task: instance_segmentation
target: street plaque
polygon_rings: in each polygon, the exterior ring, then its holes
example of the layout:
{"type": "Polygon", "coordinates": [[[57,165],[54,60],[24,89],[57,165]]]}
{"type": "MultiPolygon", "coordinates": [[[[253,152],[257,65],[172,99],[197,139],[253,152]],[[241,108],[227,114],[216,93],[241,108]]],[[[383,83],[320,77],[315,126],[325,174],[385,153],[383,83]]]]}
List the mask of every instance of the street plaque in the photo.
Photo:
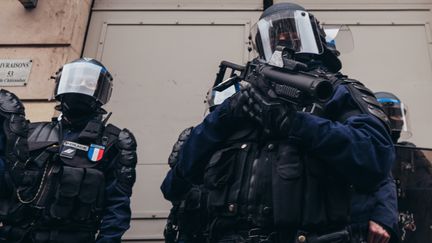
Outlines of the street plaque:
{"type": "Polygon", "coordinates": [[[32,66],[32,60],[28,59],[0,59],[0,86],[25,86],[28,82],[32,66]]]}

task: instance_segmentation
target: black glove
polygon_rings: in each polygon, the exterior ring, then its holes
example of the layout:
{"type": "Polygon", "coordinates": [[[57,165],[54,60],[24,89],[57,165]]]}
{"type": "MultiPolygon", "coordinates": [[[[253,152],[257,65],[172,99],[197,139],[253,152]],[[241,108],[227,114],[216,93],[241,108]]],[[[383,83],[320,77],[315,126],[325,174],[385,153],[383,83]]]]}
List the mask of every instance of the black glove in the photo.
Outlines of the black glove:
{"type": "Polygon", "coordinates": [[[291,104],[287,103],[276,98],[271,98],[266,95],[264,95],[255,88],[252,87],[247,90],[244,95],[247,96],[247,103],[242,105],[243,111],[247,114],[253,119],[262,125],[264,133],[271,136],[286,136],[289,131],[294,116],[296,112],[294,108],[291,104]]]}
{"type": "Polygon", "coordinates": [[[6,90],[1,89],[0,92],[0,118],[2,122],[2,131],[5,136],[5,146],[4,150],[7,166],[10,171],[14,183],[19,183],[23,177],[23,171],[26,162],[29,156],[27,139],[28,133],[28,122],[25,118],[24,107],[22,103],[16,95],[6,90]]]}

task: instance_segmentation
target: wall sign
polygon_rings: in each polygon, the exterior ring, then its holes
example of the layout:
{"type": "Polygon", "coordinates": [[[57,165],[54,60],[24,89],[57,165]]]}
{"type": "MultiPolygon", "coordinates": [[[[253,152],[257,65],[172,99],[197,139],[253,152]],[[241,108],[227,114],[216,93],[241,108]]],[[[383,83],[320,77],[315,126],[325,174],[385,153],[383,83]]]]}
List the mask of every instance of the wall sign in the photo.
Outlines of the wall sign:
{"type": "Polygon", "coordinates": [[[31,70],[32,66],[32,60],[28,59],[0,59],[0,86],[24,86],[27,84],[31,70]]]}

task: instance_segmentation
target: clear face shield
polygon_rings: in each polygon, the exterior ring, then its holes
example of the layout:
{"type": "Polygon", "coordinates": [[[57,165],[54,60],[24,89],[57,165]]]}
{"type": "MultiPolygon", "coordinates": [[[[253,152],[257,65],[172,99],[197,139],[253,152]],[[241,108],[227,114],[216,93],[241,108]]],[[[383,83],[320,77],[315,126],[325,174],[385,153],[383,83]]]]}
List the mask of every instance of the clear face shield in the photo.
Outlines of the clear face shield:
{"type": "Polygon", "coordinates": [[[240,90],[240,84],[238,83],[234,83],[234,84],[221,91],[216,91],[214,87],[210,88],[207,94],[205,102],[206,104],[206,110],[204,114],[208,114],[208,112],[212,112],[215,107],[223,103],[226,99],[230,97],[236,93],[240,90]]]}
{"type": "Polygon", "coordinates": [[[63,66],[55,95],[56,96],[69,93],[81,94],[93,97],[98,101],[103,104],[104,104],[108,101],[112,91],[112,79],[107,71],[100,66],[91,63],[77,62],[73,62],[75,63],[70,63],[63,66]],[[103,82],[101,81],[108,78],[109,82],[103,82]],[[109,77],[105,76],[108,75],[109,77]]]}
{"type": "Polygon", "coordinates": [[[323,25],[324,32],[326,33],[326,38],[327,45],[334,48],[338,51],[343,54],[351,52],[354,50],[354,40],[353,35],[350,29],[347,25],[323,25]]]}
{"type": "Polygon", "coordinates": [[[323,47],[319,35],[318,25],[314,17],[305,11],[298,10],[294,11],[287,11],[280,13],[271,15],[260,20],[251,28],[251,37],[254,50],[263,58],[269,62],[277,47],[284,47],[295,53],[321,54],[323,51],[323,47]]]}
{"type": "Polygon", "coordinates": [[[408,108],[405,104],[396,99],[388,98],[377,98],[378,102],[380,102],[382,106],[384,111],[387,115],[390,121],[390,125],[393,132],[399,132],[402,139],[407,139],[411,137],[412,133],[410,128],[408,108]]]}

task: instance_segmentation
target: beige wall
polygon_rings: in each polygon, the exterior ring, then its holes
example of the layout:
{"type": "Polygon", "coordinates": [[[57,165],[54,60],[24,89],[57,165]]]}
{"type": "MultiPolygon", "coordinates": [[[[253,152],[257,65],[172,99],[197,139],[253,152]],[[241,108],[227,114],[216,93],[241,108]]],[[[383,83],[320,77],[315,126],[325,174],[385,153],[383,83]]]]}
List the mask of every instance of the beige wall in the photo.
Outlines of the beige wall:
{"type": "MultiPolygon", "coordinates": [[[[148,0],[144,1],[134,0],[95,0],[94,10],[180,10],[238,10],[247,10],[251,11],[262,10],[263,0],[148,0]]],[[[294,2],[300,4],[309,9],[333,9],[331,10],[340,9],[417,9],[430,8],[432,1],[430,0],[295,0],[291,1],[283,0],[274,0],[274,3],[283,2],[294,2]]]]}
{"type": "MultiPolygon", "coordinates": [[[[94,10],[85,48],[84,54],[101,60],[115,77],[113,96],[107,108],[114,113],[110,122],[129,128],[136,134],[138,141],[139,163],[137,167],[137,180],[132,199],[132,226],[122,240],[137,242],[162,242],[162,230],[171,205],[162,196],[159,187],[168,169],[166,162],[169,153],[180,131],[202,120],[205,92],[214,80],[219,62],[224,59],[238,63],[246,62],[249,58],[247,39],[250,28],[258,18],[262,10],[262,0],[95,0],[94,10]]],[[[432,120],[432,112],[420,112],[432,102],[432,98],[424,92],[416,96],[417,88],[409,87],[408,75],[426,90],[432,90],[432,60],[429,53],[432,48],[430,23],[432,19],[432,0],[372,0],[366,1],[338,0],[314,1],[296,1],[311,10],[322,21],[329,24],[348,24],[353,31],[356,48],[353,52],[342,56],[345,73],[365,83],[374,90],[388,90],[400,94],[402,98],[413,102],[416,131],[424,131],[432,120]],[[416,43],[412,47],[405,43],[416,43]],[[429,119],[418,119],[425,116],[429,119]]],[[[424,133],[418,132],[413,141],[426,146],[430,140],[424,133]]]]}
{"type": "Polygon", "coordinates": [[[23,5],[17,0],[0,0],[0,7],[1,11],[0,18],[0,29],[2,33],[0,36],[0,59],[31,59],[33,64],[29,79],[27,85],[22,87],[2,87],[16,93],[21,99],[32,102],[25,102],[27,110],[28,118],[33,121],[48,120],[53,114],[53,103],[47,103],[52,96],[54,82],[50,77],[66,62],[80,57],[84,40],[92,0],[41,0],[35,9],[29,10],[24,9],[23,5]]]}

